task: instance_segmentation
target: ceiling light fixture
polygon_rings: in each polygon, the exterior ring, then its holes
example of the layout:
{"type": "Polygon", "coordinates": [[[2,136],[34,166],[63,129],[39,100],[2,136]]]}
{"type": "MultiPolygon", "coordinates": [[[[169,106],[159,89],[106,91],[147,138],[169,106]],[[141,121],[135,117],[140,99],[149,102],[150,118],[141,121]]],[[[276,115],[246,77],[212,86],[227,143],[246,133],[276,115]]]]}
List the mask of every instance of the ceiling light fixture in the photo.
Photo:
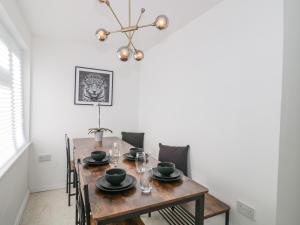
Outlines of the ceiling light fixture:
{"type": "Polygon", "coordinates": [[[108,37],[110,34],[117,33],[124,33],[128,40],[128,44],[125,46],[119,48],[118,52],[118,56],[121,61],[128,61],[129,57],[133,54],[133,56],[136,61],[140,61],[144,58],[144,54],[142,50],[137,49],[134,45],[132,41],[135,32],[143,28],[153,26],[160,30],[166,29],[168,26],[168,18],[164,15],[159,15],[154,22],[149,24],[143,25],[139,25],[142,16],[145,12],[144,8],[141,9],[140,14],[137,21],[135,25],[132,25],[131,20],[131,0],[128,0],[129,16],[128,26],[125,27],[121,22],[112,8],[110,3],[109,0],[98,0],[102,3],[106,4],[110,10],[120,26],[121,30],[112,31],[110,32],[102,28],[97,30],[96,33],[97,38],[101,41],[105,41],[108,37]]]}

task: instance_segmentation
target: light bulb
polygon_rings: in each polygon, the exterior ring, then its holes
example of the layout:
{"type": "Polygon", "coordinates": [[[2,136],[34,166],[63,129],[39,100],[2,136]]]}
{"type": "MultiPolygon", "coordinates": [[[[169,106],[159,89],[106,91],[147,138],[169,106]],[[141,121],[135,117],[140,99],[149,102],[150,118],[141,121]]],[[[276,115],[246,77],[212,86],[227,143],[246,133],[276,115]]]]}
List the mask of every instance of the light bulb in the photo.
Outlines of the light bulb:
{"type": "Polygon", "coordinates": [[[101,41],[105,41],[107,38],[109,34],[109,32],[108,32],[104,29],[100,29],[98,30],[97,30],[96,34],[97,38],[101,41]]]}
{"type": "Polygon", "coordinates": [[[166,29],[168,26],[168,18],[164,15],[159,15],[156,19],[154,23],[157,28],[161,30],[166,29]]]}
{"type": "Polygon", "coordinates": [[[139,50],[136,50],[134,54],[134,58],[136,61],[140,61],[144,58],[144,54],[143,51],[139,50]]]}
{"type": "Polygon", "coordinates": [[[118,52],[118,56],[120,60],[126,62],[124,61],[128,61],[128,59],[131,53],[130,49],[126,46],[122,46],[124,47],[119,48],[118,52]]]}

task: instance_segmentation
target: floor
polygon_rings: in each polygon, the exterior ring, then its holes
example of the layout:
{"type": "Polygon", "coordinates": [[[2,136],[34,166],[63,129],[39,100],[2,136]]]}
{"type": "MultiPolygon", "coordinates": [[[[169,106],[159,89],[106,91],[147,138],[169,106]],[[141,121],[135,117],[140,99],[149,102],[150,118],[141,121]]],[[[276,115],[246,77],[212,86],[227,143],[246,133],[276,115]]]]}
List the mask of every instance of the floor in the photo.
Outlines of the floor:
{"type": "MultiPolygon", "coordinates": [[[[64,188],[59,190],[49,191],[45,192],[35,193],[31,194],[24,213],[21,225],[73,225],[74,223],[75,212],[74,201],[74,196],[72,199],[72,206],[68,207],[67,204],[67,195],[64,188]]],[[[151,219],[146,215],[141,217],[146,225],[168,225],[161,217],[158,213],[153,213],[151,219]]]]}

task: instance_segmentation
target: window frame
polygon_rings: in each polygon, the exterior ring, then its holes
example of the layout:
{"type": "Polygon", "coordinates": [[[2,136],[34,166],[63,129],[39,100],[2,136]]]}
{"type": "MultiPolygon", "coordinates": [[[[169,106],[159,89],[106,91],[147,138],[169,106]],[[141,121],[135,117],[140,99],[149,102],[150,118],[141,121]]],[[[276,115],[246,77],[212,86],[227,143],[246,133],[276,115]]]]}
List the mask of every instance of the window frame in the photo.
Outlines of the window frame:
{"type": "MultiPolygon", "coordinates": [[[[11,33],[0,23],[0,40],[8,47],[9,53],[9,69],[7,70],[0,66],[0,83],[4,86],[9,87],[11,91],[13,92],[14,76],[12,66],[12,62],[14,55],[20,60],[21,68],[21,88],[22,120],[22,130],[23,140],[21,145],[17,147],[16,132],[16,128],[15,130],[16,125],[12,125],[13,139],[13,147],[14,151],[12,155],[5,160],[0,166],[0,179],[6,172],[31,144],[28,140],[27,135],[26,118],[26,114],[25,110],[27,108],[25,104],[26,100],[26,95],[25,86],[26,84],[25,71],[27,59],[23,46],[19,43],[17,41],[11,33]]],[[[11,107],[12,122],[13,124],[16,118],[16,114],[13,112],[15,106],[13,103],[13,94],[12,92],[11,96],[11,107]]],[[[0,156],[1,158],[1,151],[0,156]]]]}

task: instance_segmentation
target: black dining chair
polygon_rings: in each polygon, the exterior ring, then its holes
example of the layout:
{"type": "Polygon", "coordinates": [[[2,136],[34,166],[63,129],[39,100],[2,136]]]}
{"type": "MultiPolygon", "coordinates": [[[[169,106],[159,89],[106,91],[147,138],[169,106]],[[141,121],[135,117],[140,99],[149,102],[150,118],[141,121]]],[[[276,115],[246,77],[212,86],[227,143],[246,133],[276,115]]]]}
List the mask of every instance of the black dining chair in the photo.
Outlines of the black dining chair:
{"type": "Polygon", "coordinates": [[[65,134],[66,149],[67,163],[66,180],[66,192],[68,195],[68,206],[70,206],[71,196],[74,196],[75,194],[76,193],[71,193],[71,186],[72,184],[75,189],[76,180],[75,167],[74,161],[72,159],[71,161],[70,146],[70,142],[69,138],[67,134],[65,134]]]}
{"type": "MultiPolygon", "coordinates": [[[[177,168],[182,171],[185,176],[187,176],[188,170],[188,164],[187,166],[188,158],[188,152],[190,147],[189,145],[185,146],[170,146],[159,143],[159,155],[158,160],[161,162],[171,162],[175,164],[176,168],[177,168]]],[[[151,213],[148,213],[148,216],[151,217],[151,213]]],[[[171,209],[174,209],[174,207],[171,207],[171,209]]]]}
{"type": "Polygon", "coordinates": [[[122,140],[126,142],[135,147],[139,148],[143,148],[144,146],[144,133],[125,132],[121,132],[122,138],[122,140]]]}
{"type": "Polygon", "coordinates": [[[188,172],[188,152],[190,147],[189,145],[185,146],[170,146],[159,143],[159,161],[164,162],[171,162],[175,164],[176,168],[177,168],[182,171],[185,176],[187,176],[188,172]]]}
{"type": "Polygon", "coordinates": [[[90,205],[88,189],[88,184],[83,185],[83,190],[81,187],[80,171],[81,163],[80,159],[78,159],[77,164],[77,168],[76,173],[77,177],[76,190],[76,204],[75,211],[76,209],[75,216],[75,225],[91,225],[91,221],[90,214],[91,210],[90,209],[90,205]]]}

